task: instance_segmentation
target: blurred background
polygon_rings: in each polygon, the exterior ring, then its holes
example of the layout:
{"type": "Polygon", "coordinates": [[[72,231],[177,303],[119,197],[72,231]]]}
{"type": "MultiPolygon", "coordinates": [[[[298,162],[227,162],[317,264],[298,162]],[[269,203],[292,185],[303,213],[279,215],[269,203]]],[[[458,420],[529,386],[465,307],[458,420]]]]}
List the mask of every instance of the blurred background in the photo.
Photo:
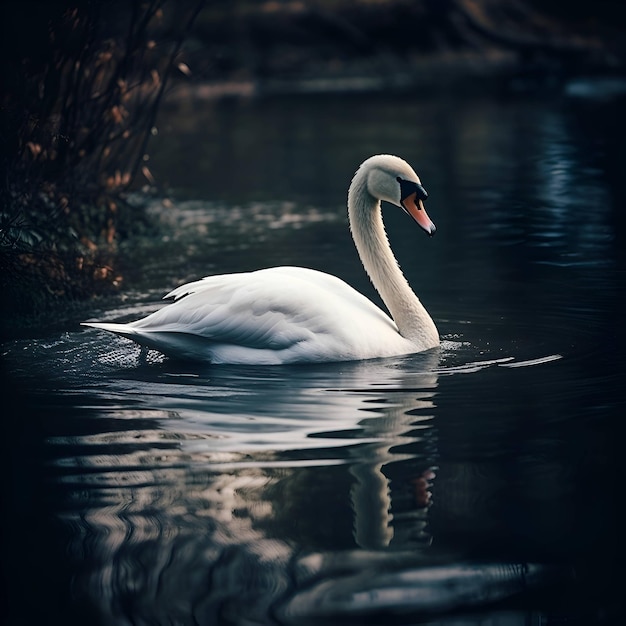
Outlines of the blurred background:
{"type": "Polygon", "coordinates": [[[10,624],[248,624],[431,623],[435,626],[555,626],[623,623],[624,544],[622,523],[624,375],[623,295],[626,273],[626,4],[621,0],[322,0],[300,1],[188,0],[5,0],[0,7],[2,86],[0,93],[0,308],[2,387],[2,606],[10,624]],[[383,207],[385,223],[398,260],[440,329],[442,350],[390,360],[293,368],[227,368],[173,363],[154,354],[145,360],[128,343],[79,326],[81,320],[134,320],[160,307],[163,294],[187,280],[274,265],[302,265],[335,274],[381,305],[361,266],[347,229],[346,192],[353,173],[365,157],[392,152],[412,163],[429,194],[427,209],[438,230],[431,240],[414,230],[404,214],[383,207]]]}
{"type": "Polygon", "coordinates": [[[456,133],[434,117],[441,105],[465,113],[477,96],[495,99],[581,91],[622,92],[626,54],[624,4],[616,0],[576,3],[554,0],[429,0],[193,1],[173,2],[168,0],[8,2],[2,4],[1,164],[6,174],[1,184],[0,259],[3,292],[2,320],[11,327],[59,302],[64,304],[118,291],[125,280],[118,245],[149,226],[144,199],[131,193],[141,189],[166,196],[173,189],[206,199],[275,197],[275,184],[281,188],[281,200],[299,201],[306,190],[335,199],[360,161],[373,151],[389,151],[394,147],[366,140],[382,124],[389,139],[404,136],[417,143],[427,125],[441,125],[433,152],[456,133]],[[331,177],[324,164],[341,158],[341,175],[331,177]],[[571,83],[577,78],[602,77],[600,87],[571,83]],[[432,108],[428,122],[411,116],[422,105],[432,108]],[[351,129],[356,124],[362,146],[355,150],[351,129]],[[290,145],[275,156],[276,144],[290,145]]]}

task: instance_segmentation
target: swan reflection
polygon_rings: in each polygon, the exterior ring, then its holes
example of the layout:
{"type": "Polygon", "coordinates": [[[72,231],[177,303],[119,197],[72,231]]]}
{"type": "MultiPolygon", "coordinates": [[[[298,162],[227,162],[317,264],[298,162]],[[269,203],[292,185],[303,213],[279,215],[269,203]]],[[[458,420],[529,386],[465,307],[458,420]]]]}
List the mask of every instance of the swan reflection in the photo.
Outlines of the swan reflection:
{"type": "Polygon", "coordinates": [[[102,623],[117,624],[147,621],[166,614],[172,621],[209,623],[220,611],[260,618],[288,587],[289,570],[304,549],[314,551],[394,548],[401,551],[429,544],[425,530],[436,445],[433,428],[438,352],[408,358],[320,367],[282,368],[271,373],[252,368],[208,370],[196,378],[167,370],[167,363],[137,369],[114,381],[120,396],[109,385],[103,394],[94,386],[83,391],[95,413],[107,412],[106,429],[54,440],[58,480],[65,490],[67,504],[63,519],[74,529],[70,555],[85,565],[75,584],[76,598],[97,606],[102,623]],[[390,467],[398,466],[397,479],[390,479],[390,467]],[[329,503],[328,492],[337,497],[329,503]]]}
{"type": "Polygon", "coordinates": [[[430,538],[425,531],[427,510],[430,503],[430,481],[434,478],[432,440],[432,428],[435,390],[437,385],[437,374],[433,371],[436,364],[436,354],[430,354],[429,359],[430,368],[425,368],[424,373],[413,373],[404,376],[391,388],[400,393],[389,393],[391,389],[386,389],[385,396],[375,408],[377,414],[359,422],[365,434],[375,441],[350,450],[352,462],[348,469],[355,479],[351,492],[351,500],[354,511],[354,534],[356,543],[360,548],[373,549],[388,547],[394,538],[401,547],[408,547],[409,538],[427,544],[430,538]],[[384,470],[392,462],[407,461],[418,458],[423,467],[414,477],[412,483],[415,488],[414,507],[407,511],[395,512],[392,483],[384,470]],[[407,452],[401,451],[401,445],[407,452]]]}

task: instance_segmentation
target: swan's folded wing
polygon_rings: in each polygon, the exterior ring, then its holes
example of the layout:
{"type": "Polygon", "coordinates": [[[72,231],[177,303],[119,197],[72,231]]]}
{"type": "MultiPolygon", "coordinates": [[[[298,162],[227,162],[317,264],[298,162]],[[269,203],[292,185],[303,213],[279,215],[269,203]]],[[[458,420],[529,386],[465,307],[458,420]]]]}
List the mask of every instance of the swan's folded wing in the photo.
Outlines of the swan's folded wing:
{"type": "Polygon", "coordinates": [[[165,332],[192,334],[217,343],[248,347],[253,349],[284,350],[300,343],[326,337],[337,343],[361,342],[373,326],[397,335],[397,330],[391,319],[372,303],[341,280],[329,275],[311,270],[285,267],[231,275],[210,277],[179,287],[166,296],[175,299],[173,303],[130,325],[140,333],[165,332]]]}
{"type": "Polygon", "coordinates": [[[147,317],[127,324],[91,323],[87,325],[113,332],[170,356],[222,363],[274,364],[307,361],[340,361],[406,354],[414,350],[414,346],[399,334],[395,323],[369,300],[336,277],[304,268],[282,267],[241,274],[211,277],[182,286],[168,294],[175,301],[147,317]]]}

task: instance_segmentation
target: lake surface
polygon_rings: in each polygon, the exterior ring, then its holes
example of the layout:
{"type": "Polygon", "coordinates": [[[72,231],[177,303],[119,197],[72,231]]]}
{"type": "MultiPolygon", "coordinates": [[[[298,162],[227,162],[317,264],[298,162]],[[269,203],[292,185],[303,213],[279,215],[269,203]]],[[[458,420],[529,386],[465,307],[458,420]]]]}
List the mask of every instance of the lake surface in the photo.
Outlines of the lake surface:
{"type": "Polygon", "coordinates": [[[522,625],[619,623],[623,607],[623,483],[624,341],[622,304],[625,284],[626,133],[624,89],[610,82],[580,80],[547,94],[344,96],[183,103],[163,111],[149,161],[152,173],[168,190],[146,200],[162,230],[125,244],[124,297],[91,303],[4,345],[4,593],[11,623],[124,624],[371,624],[522,625]],[[400,211],[384,208],[390,239],[404,272],[436,322],[443,338],[441,349],[399,358],[350,363],[281,367],[239,367],[173,363],[151,351],[144,359],[131,343],[79,325],[84,319],[131,320],[160,307],[160,297],[178,284],[205,275],[280,264],[303,265],[334,273],[379,303],[362,270],[346,228],[345,195],[352,174],[363,158],[382,151],[398,154],[413,164],[429,194],[428,210],[439,231],[430,240],[400,211]]]}

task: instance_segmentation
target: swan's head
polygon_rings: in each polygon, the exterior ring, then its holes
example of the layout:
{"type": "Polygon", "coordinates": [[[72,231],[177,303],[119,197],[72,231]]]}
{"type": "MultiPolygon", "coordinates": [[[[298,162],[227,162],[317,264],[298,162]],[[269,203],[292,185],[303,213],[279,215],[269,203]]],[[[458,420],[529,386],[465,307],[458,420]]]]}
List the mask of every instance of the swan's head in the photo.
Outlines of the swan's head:
{"type": "Polygon", "coordinates": [[[361,174],[365,175],[368,192],[374,197],[400,207],[415,220],[420,227],[430,236],[434,235],[436,228],[434,224],[430,219],[424,207],[424,202],[428,196],[418,176],[408,163],[398,157],[390,155],[376,155],[363,162],[356,174],[355,179],[361,174]]]}

